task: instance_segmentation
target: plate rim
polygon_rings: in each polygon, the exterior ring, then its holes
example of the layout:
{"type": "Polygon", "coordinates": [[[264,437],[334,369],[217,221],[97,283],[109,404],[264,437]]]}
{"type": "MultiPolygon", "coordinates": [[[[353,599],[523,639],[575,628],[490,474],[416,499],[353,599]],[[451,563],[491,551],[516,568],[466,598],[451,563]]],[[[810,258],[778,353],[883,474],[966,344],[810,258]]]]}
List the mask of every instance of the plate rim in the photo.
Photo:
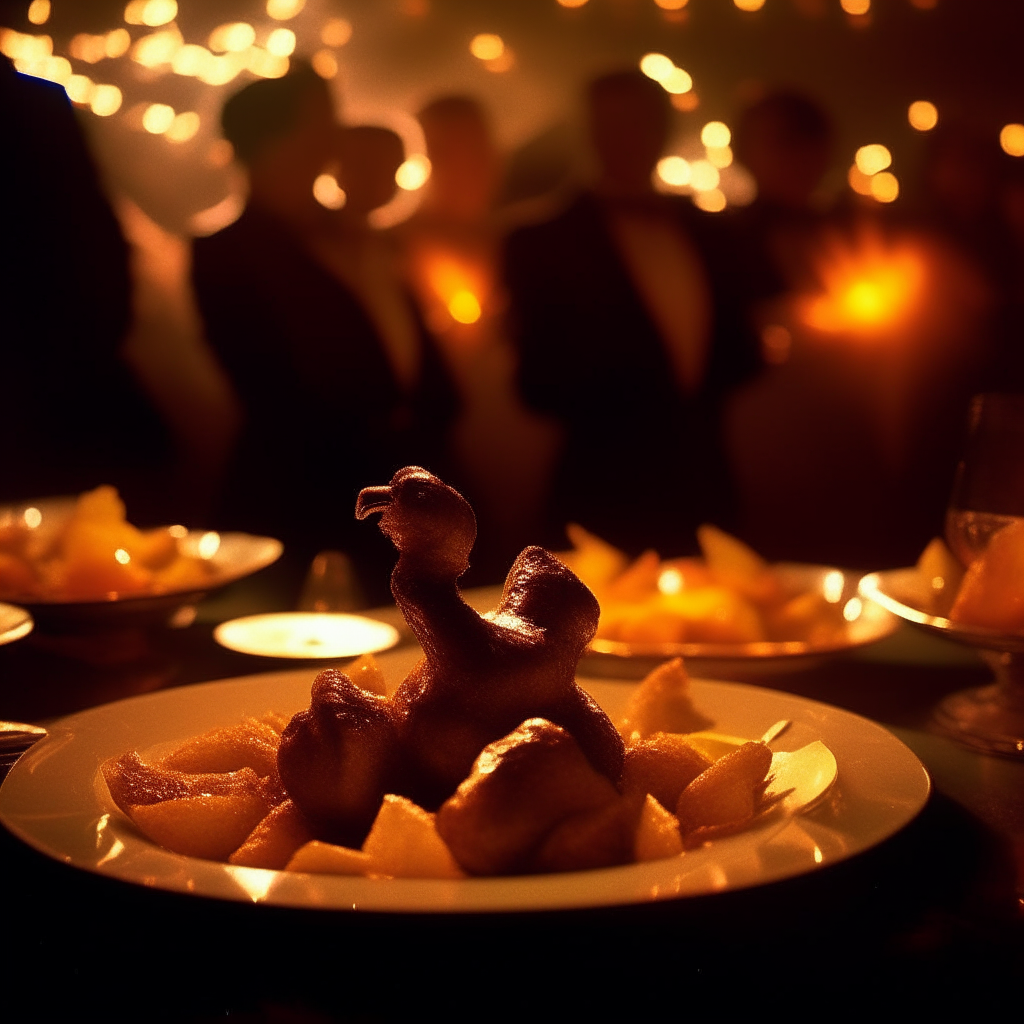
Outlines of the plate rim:
{"type": "MultiPolygon", "coordinates": [[[[828,837],[828,826],[816,821],[816,812],[772,821],[683,856],[687,867],[680,869],[680,858],[584,872],[514,878],[475,878],[452,881],[403,879],[382,880],[292,873],[237,867],[173,854],[142,839],[124,819],[104,833],[113,815],[95,793],[97,761],[90,779],[72,779],[72,808],[63,815],[87,831],[95,846],[87,859],[45,838],[61,815],[51,806],[20,814],[11,804],[16,787],[20,792],[47,758],[68,758],[76,742],[68,727],[112,717],[121,723],[131,722],[131,712],[149,705],[155,714],[163,703],[187,702],[234,687],[254,701],[254,690],[311,680],[316,670],[301,668],[209,682],[132,697],[71,715],[53,724],[50,734],[16,764],[0,789],[0,821],[17,836],[43,854],[85,870],[128,883],[215,898],[316,910],[398,913],[489,913],[574,910],[617,905],[634,905],[742,889],[772,883],[839,862],[881,843],[914,820],[927,801],[932,786],[925,767],[903,742],[878,723],[824,703],[744,683],[693,680],[698,694],[724,689],[749,700],[750,694],[769,695],[768,704],[791,703],[807,710],[808,718],[851,718],[906,765],[908,796],[898,812],[887,806],[884,830],[839,856],[827,855],[823,861],[796,864],[763,878],[742,876],[744,859],[789,834],[795,823],[799,833],[828,837]],[[740,882],[687,892],[687,881],[701,872],[713,878],[716,866],[733,858],[741,867],[740,882]],[[118,842],[130,855],[158,865],[165,875],[144,878],[125,861],[108,855],[118,842]],[[106,853],[99,858],[100,839],[104,837],[106,853]]],[[[581,678],[588,689],[628,696],[636,682],[581,678]]],[[[380,656],[390,660],[419,658],[418,649],[400,649],[380,656]]],[[[839,759],[840,784],[854,766],[839,759]]],[[[116,751],[130,748],[132,739],[118,736],[116,751]]],[[[211,726],[198,724],[189,734],[211,726]]]]}
{"type": "MultiPolygon", "coordinates": [[[[223,573],[201,585],[168,590],[149,594],[135,594],[97,600],[65,600],[35,596],[29,597],[4,592],[0,597],[4,603],[13,603],[30,611],[35,610],[39,612],[58,610],[89,612],[111,607],[140,609],[170,601],[197,599],[213,591],[251,575],[275,563],[283,554],[284,546],[281,541],[273,537],[238,531],[214,531],[220,534],[222,544],[243,541],[268,546],[267,554],[253,567],[247,567],[243,570],[223,573]]],[[[200,537],[211,530],[188,530],[187,538],[200,537]]],[[[215,564],[216,555],[212,557],[211,564],[215,564]]]]}
{"type": "Polygon", "coordinates": [[[881,606],[899,619],[953,642],[988,650],[1019,653],[1024,651],[1024,634],[1006,633],[984,627],[958,624],[946,617],[933,614],[906,603],[885,590],[884,586],[918,571],[913,565],[886,570],[881,570],[865,574],[858,583],[858,588],[866,598],[881,606]]]}
{"type": "Polygon", "coordinates": [[[33,631],[35,625],[34,620],[29,610],[23,606],[5,601],[0,601],[0,614],[10,612],[12,621],[10,625],[4,626],[0,625],[0,645],[5,645],[11,643],[28,635],[33,631]]]}

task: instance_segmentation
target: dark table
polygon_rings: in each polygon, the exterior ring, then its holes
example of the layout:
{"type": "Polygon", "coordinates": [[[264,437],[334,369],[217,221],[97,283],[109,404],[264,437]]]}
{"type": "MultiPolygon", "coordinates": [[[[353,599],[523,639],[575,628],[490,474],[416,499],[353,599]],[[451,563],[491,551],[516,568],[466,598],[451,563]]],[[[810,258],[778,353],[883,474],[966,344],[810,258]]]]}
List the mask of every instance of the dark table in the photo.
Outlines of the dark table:
{"type": "MultiPolygon", "coordinates": [[[[915,752],[930,771],[935,790],[920,816],[896,836],[862,855],[803,877],[740,892],[640,906],[567,913],[426,916],[321,912],[229,903],[150,890],[82,872],[43,857],[0,829],[0,873],[6,953],[1,958],[0,1019],[97,1019],[296,1022],[391,1020],[417,1014],[450,1018],[575,1018],[737,1010],[747,1002],[768,1013],[911,1009],[966,1000],[974,1013],[1016,992],[1024,978],[1024,762],[977,755],[927,730],[930,710],[944,694],[986,681],[988,671],[974,654],[903,627],[892,637],[870,648],[790,674],[755,675],[745,680],[833,704],[884,723],[915,752]]],[[[37,636],[0,648],[0,718],[39,721],[122,697],[162,688],[295,666],[228,652],[212,641],[213,624],[236,615],[283,607],[271,570],[206,601],[191,627],[121,637],[116,649],[86,648],[37,636]]]]}

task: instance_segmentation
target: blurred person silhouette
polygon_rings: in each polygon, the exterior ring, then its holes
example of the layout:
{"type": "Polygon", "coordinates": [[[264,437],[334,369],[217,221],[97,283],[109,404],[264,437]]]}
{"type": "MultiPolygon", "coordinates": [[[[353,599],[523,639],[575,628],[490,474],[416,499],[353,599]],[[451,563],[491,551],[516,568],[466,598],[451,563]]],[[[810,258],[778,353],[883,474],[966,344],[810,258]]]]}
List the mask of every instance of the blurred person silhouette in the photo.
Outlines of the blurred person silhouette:
{"type": "Polygon", "coordinates": [[[306,64],[295,62],[288,76],[254,82],[227,100],[222,115],[223,132],[249,173],[250,193],[243,215],[228,228],[194,243],[193,283],[209,341],[233,383],[244,413],[241,435],[228,472],[222,516],[226,525],[279,535],[297,571],[321,548],[342,548],[352,555],[367,595],[386,600],[393,550],[356,526],[352,511],[359,489],[410,462],[442,468],[447,430],[456,405],[443,365],[410,306],[408,317],[386,309],[389,301],[352,253],[352,240],[365,230],[365,213],[376,200],[389,198],[393,188],[394,143],[374,132],[371,144],[349,150],[350,212],[327,209],[314,198],[315,179],[346,156],[345,133],[336,120],[329,87],[306,64]],[[391,184],[380,185],[382,164],[391,184]]]}
{"type": "Polygon", "coordinates": [[[808,264],[811,249],[828,216],[813,203],[833,155],[834,134],[830,116],[815,100],[796,91],[771,91],[742,111],[737,121],[732,144],[737,159],[752,173],[758,187],[755,201],[734,216],[742,239],[758,266],[759,299],[797,285],[806,286],[810,272],[808,264]]]}
{"type": "Polygon", "coordinates": [[[503,327],[504,298],[498,271],[500,244],[510,224],[522,215],[522,204],[500,204],[503,159],[497,148],[485,110],[474,97],[449,94],[433,100],[418,113],[432,170],[422,203],[414,215],[394,231],[405,254],[405,270],[458,385],[464,409],[452,435],[457,474],[481,521],[473,569],[479,577],[500,579],[522,546],[536,539],[541,496],[549,478],[558,434],[556,425],[527,410],[519,400],[514,381],[515,357],[503,327]]]}
{"type": "Polygon", "coordinates": [[[0,134],[6,145],[0,165],[0,193],[7,198],[0,252],[0,304],[5,314],[0,346],[3,361],[0,433],[7,440],[0,482],[0,500],[15,500],[83,490],[105,482],[120,487],[136,520],[153,521],[166,511],[149,499],[168,459],[167,439],[160,421],[147,402],[121,355],[132,313],[129,252],[63,87],[15,71],[8,58],[0,56],[0,134]]]}
{"type": "Polygon", "coordinates": [[[831,562],[867,570],[914,562],[930,538],[941,533],[970,396],[984,386],[991,356],[995,286],[985,267],[997,194],[994,162],[956,131],[954,140],[942,140],[925,170],[928,215],[916,221],[851,193],[847,212],[814,220],[813,213],[790,221],[783,230],[806,246],[784,275],[789,294],[773,310],[778,319],[765,327],[764,339],[781,342],[773,371],[735,396],[728,409],[730,448],[742,496],[744,534],[769,557],[812,562],[831,562]]]}
{"type": "Polygon", "coordinates": [[[697,210],[686,198],[656,194],[651,177],[666,142],[671,108],[665,90],[639,72],[623,71],[592,81],[587,94],[590,136],[598,163],[598,179],[553,219],[514,231],[505,248],[505,277],[511,300],[510,312],[519,358],[519,385],[529,407],[557,418],[566,434],[547,511],[548,543],[561,543],[566,521],[576,521],[629,551],[651,546],[666,556],[693,550],[695,527],[705,520],[731,526],[734,501],[721,440],[721,405],[728,392],[759,368],[757,348],[742,300],[748,289],[742,252],[731,245],[727,225],[697,210]]]}

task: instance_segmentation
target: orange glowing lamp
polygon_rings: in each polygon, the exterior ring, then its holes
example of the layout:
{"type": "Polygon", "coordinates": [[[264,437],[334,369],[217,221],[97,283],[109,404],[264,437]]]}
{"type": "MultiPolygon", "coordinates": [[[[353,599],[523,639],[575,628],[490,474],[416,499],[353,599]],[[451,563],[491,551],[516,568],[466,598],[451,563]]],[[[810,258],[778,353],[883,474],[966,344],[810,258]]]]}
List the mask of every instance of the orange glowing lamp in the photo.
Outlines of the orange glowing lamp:
{"type": "Polygon", "coordinates": [[[447,254],[433,253],[425,261],[425,277],[429,288],[454,322],[466,325],[476,323],[483,314],[482,298],[487,290],[483,274],[479,268],[470,265],[447,254]]]}
{"type": "Polygon", "coordinates": [[[824,333],[853,335],[866,339],[888,335],[906,326],[922,308],[928,275],[925,253],[911,242],[888,242],[880,236],[865,234],[854,240],[831,240],[816,263],[822,291],[799,302],[800,319],[808,327],[824,333]]]}

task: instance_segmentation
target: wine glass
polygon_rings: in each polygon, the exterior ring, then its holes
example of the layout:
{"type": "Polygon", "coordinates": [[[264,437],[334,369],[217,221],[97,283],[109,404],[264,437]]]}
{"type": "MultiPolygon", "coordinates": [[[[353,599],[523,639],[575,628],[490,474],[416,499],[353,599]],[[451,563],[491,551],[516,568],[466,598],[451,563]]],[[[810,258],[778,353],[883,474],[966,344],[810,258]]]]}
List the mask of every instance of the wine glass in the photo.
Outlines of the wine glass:
{"type": "MultiPolygon", "coordinates": [[[[946,521],[946,541],[965,567],[984,552],[993,535],[1011,522],[1024,519],[1024,395],[990,394],[976,396],[971,404],[965,452],[958,467],[946,521]]],[[[933,716],[940,731],[977,750],[1013,756],[1024,756],[1024,628],[1018,634],[968,628],[950,622],[950,638],[976,647],[995,673],[996,683],[952,694],[939,704],[933,716]]]]}

